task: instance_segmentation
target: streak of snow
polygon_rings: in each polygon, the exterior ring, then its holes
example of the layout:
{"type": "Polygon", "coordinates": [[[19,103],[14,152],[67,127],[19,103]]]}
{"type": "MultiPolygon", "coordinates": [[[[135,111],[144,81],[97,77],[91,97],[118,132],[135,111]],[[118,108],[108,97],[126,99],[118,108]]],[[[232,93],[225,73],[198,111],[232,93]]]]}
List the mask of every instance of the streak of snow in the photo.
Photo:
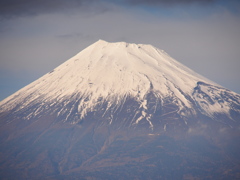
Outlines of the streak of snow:
{"type": "MultiPolygon", "coordinates": [[[[136,97],[138,102],[142,102],[141,107],[142,108],[141,115],[134,123],[138,123],[144,117],[149,123],[152,129],[151,115],[146,113],[147,107],[147,102],[144,98],[147,93],[152,89],[155,93],[156,97],[166,97],[174,94],[180,101],[181,110],[185,107],[190,109],[192,105],[184,95],[191,96],[194,88],[198,82],[206,82],[212,84],[214,83],[199,75],[175,60],[162,50],[160,50],[150,45],[138,44],[129,44],[124,42],[114,43],[109,43],[103,40],[99,40],[76,55],[47,74],[13,94],[4,100],[0,102],[0,112],[11,110],[21,104],[18,110],[28,106],[40,103],[50,104],[46,109],[55,104],[65,102],[65,105],[74,100],[78,102],[78,112],[83,119],[89,111],[92,111],[95,106],[99,104],[99,97],[110,103],[106,110],[112,105],[116,103],[115,111],[119,108],[121,110],[128,96],[136,97]],[[73,95],[79,99],[73,99],[73,95]]],[[[207,112],[217,112],[221,111],[228,112],[227,104],[222,103],[218,103],[210,106],[205,106],[201,104],[202,108],[207,112]]],[[[63,108],[58,113],[58,115],[68,111],[67,119],[73,109],[68,110],[63,108]]],[[[37,114],[41,109],[38,109],[34,112],[37,114]]],[[[34,114],[30,113],[28,118],[34,114]]]]}

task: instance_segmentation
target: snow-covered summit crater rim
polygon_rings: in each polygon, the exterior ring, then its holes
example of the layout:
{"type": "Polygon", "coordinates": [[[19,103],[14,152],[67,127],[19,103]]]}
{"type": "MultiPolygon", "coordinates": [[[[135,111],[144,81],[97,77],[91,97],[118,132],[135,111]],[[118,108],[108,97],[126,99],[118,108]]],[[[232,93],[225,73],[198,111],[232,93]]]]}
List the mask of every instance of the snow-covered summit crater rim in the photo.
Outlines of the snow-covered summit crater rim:
{"type": "Polygon", "coordinates": [[[140,44],[136,43],[122,41],[116,42],[110,42],[100,39],[93,44],[95,45],[100,45],[107,46],[105,45],[116,46],[124,46],[126,47],[130,46],[139,48],[143,47],[147,47],[155,49],[167,54],[164,50],[157,48],[150,44],[138,43],[140,44]]]}

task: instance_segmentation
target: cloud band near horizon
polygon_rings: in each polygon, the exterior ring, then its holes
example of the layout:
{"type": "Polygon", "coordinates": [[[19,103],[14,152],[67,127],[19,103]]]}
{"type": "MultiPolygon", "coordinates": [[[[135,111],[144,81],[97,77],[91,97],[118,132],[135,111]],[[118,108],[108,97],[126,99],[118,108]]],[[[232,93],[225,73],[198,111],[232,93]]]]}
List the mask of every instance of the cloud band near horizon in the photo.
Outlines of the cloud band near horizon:
{"type": "Polygon", "coordinates": [[[103,1],[95,0],[54,0],[48,1],[50,0],[20,0],[22,1],[16,0],[0,0],[0,16],[4,18],[10,18],[18,16],[22,16],[37,15],[43,13],[56,12],[72,10],[78,10],[83,11],[89,8],[93,8],[95,11],[99,8],[103,8],[102,4],[106,3],[128,5],[137,6],[141,5],[154,6],[154,7],[159,6],[168,6],[185,5],[192,4],[207,5],[212,3],[217,0],[112,0],[114,1],[108,0],[101,0],[103,1]]]}

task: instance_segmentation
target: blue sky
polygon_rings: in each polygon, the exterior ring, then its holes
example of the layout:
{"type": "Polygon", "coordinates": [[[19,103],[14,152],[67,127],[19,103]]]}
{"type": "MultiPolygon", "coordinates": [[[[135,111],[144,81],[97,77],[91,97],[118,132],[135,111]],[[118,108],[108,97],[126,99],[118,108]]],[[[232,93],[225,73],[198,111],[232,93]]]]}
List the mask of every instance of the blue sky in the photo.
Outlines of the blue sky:
{"type": "Polygon", "coordinates": [[[117,0],[113,1],[107,0],[103,1],[95,0],[54,0],[50,1],[44,0],[37,0],[33,1],[27,0],[4,0],[0,2],[0,100],[1,100],[50,71],[86,47],[100,39],[112,42],[123,41],[134,43],[142,43],[151,44],[166,51],[169,55],[202,75],[231,90],[240,93],[240,70],[240,2],[236,0],[227,1],[223,0],[133,0],[117,0]]]}

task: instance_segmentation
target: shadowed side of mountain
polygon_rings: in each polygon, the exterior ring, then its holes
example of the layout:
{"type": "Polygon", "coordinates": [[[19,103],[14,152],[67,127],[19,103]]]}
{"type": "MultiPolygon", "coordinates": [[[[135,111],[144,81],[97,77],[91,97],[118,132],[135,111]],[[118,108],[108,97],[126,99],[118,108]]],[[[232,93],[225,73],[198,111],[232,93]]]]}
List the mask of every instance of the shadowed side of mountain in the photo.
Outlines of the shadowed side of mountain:
{"type": "Polygon", "coordinates": [[[239,151],[240,125],[240,95],[228,90],[201,76],[172,58],[165,52],[150,45],[124,43],[126,42],[112,43],[99,40],[56,68],[7,98],[0,103],[0,179],[125,179],[236,179],[240,179],[240,155],[239,151]]]}

